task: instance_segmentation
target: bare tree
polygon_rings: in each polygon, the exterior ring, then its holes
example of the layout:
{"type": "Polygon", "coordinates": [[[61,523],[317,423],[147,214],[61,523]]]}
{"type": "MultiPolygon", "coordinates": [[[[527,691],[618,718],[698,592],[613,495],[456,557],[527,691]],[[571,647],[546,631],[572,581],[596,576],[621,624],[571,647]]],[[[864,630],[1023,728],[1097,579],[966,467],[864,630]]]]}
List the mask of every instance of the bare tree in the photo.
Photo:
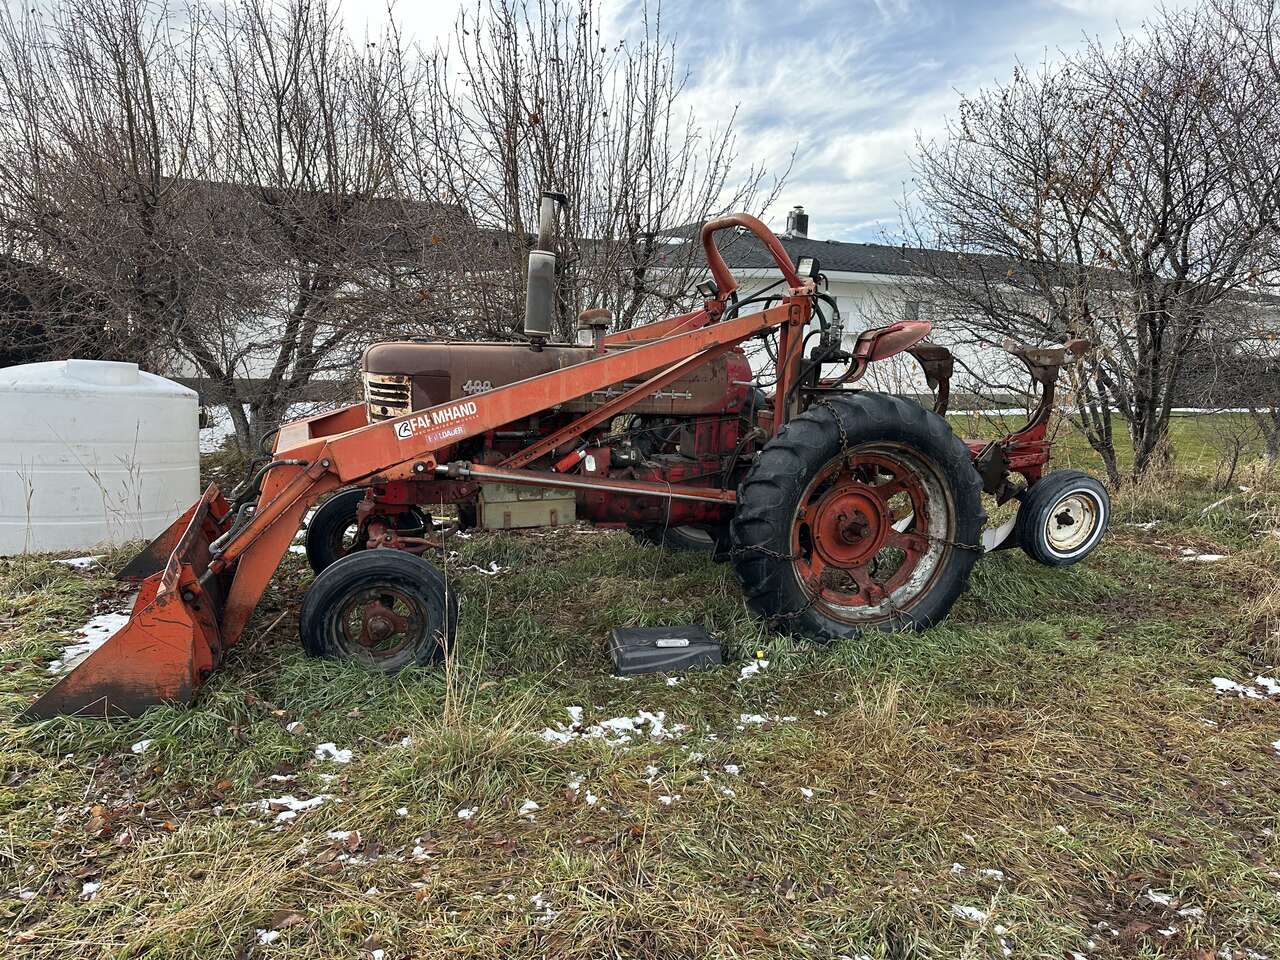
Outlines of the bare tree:
{"type": "Polygon", "coordinates": [[[209,376],[229,390],[240,383],[232,414],[242,440],[256,440],[263,429],[281,421],[309,383],[355,373],[361,348],[404,329],[396,312],[384,309],[400,293],[395,282],[403,265],[419,262],[419,246],[453,216],[440,204],[403,197],[395,172],[412,105],[400,94],[416,84],[416,68],[395,44],[375,39],[358,48],[345,36],[333,10],[325,2],[244,0],[220,16],[204,53],[201,115],[226,132],[208,131],[221,174],[208,199],[239,222],[243,257],[236,267],[251,292],[224,313],[216,312],[181,330],[182,350],[209,376]]]}
{"type": "Polygon", "coordinates": [[[193,86],[186,78],[199,41],[201,25],[193,20],[181,37],[144,2],[91,0],[85,4],[44,10],[6,7],[0,16],[0,218],[8,253],[20,262],[40,263],[100,297],[103,310],[96,322],[65,331],[64,356],[105,341],[114,354],[163,369],[170,354],[169,339],[156,332],[174,329],[209,278],[197,269],[190,220],[184,215],[191,198],[183,183],[199,177],[207,155],[201,150],[193,86]]]}
{"type": "Polygon", "coordinates": [[[633,39],[601,40],[591,1],[482,4],[460,21],[454,50],[423,53],[403,43],[395,27],[357,45],[346,35],[327,0],[235,0],[170,9],[160,0],[51,0],[48,5],[0,12],[0,230],[13,262],[42,269],[51,290],[91,290],[76,323],[31,322],[32,296],[16,293],[14,337],[58,336],[53,355],[108,355],[198,379],[207,400],[227,404],[240,448],[250,452],[295,401],[352,384],[361,349],[371,341],[408,333],[459,337],[510,336],[520,328],[528,231],[541,189],[552,185],[572,196],[562,259],[562,333],[572,335],[572,317],[585,306],[609,306],[626,326],[687,295],[690,266],[669,260],[671,244],[716,207],[766,202],[759,168],[735,178],[732,130],[704,131],[686,106],[674,48],[662,35],[656,13],[633,39]]]}
{"type": "Polygon", "coordinates": [[[1233,41],[1221,16],[1202,10],[1159,13],[1139,38],[1125,38],[1111,50],[1095,44],[1034,76],[1019,69],[1009,85],[966,98],[942,142],[921,143],[916,165],[922,210],[907,214],[906,231],[919,246],[941,248],[943,255],[921,255],[919,264],[961,337],[988,343],[1008,337],[1041,341],[1083,336],[1099,347],[1091,360],[1075,369],[1075,417],[1115,482],[1120,480],[1111,415],[1118,412],[1128,426],[1137,475],[1167,450],[1168,422],[1186,360],[1215,305],[1257,284],[1274,265],[1275,211],[1280,195],[1280,164],[1275,163],[1280,97],[1265,77],[1259,52],[1233,41]]]}
{"type": "Polygon", "coordinates": [[[612,310],[617,328],[625,328],[669,310],[687,299],[696,265],[686,240],[708,216],[728,208],[764,209],[775,197],[786,171],[770,178],[761,166],[738,171],[732,119],[722,129],[704,129],[689,105],[674,43],[662,31],[660,6],[642,10],[640,33],[617,40],[602,37],[595,0],[481,0],[458,20],[452,44],[434,51],[422,123],[414,130],[413,154],[436,159],[435,165],[419,164],[418,191],[431,192],[459,206],[484,232],[481,248],[461,247],[456,273],[467,276],[471,297],[451,288],[444,327],[464,324],[478,335],[509,338],[522,326],[525,257],[542,190],[550,188],[567,194],[558,311],[561,335],[571,337],[577,312],[595,306],[612,310]]]}

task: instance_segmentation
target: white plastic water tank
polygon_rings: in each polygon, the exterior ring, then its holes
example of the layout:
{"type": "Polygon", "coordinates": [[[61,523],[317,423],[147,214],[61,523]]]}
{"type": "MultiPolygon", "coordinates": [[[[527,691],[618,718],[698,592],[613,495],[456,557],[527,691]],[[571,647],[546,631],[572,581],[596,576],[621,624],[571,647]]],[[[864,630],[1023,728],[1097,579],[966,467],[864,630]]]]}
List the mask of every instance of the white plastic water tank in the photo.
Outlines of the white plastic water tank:
{"type": "Polygon", "coordinates": [[[89,548],[154,537],[199,497],[198,406],[197,393],[172,381],[139,370],[137,364],[73,359],[0,368],[0,555],[89,548]]]}

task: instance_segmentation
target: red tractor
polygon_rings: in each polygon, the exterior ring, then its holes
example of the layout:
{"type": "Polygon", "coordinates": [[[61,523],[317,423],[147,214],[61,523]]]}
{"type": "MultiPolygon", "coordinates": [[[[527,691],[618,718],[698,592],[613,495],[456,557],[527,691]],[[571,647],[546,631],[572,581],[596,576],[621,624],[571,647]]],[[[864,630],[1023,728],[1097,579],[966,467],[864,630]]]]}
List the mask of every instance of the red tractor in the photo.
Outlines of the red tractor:
{"type": "Polygon", "coordinates": [[[982,553],[1015,543],[1046,565],[1074,564],[1096,548],[1108,524],[1109,500],[1101,483],[1074,470],[1043,474],[1051,446],[1045,438],[1059,367],[1088,348],[1082,340],[1044,349],[1010,347],[1042,389],[1040,404],[1025,427],[996,441],[965,443],[944,419],[952,356],[924,340],[931,325],[910,320],[862,332],[846,350],[836,302],[822,292],[818,264],[803,258],[797,267],[765,224],[744,213],[710,221],[701,234],[712,279],[701,285],[702,307],[656,323],[609,334],[609,313],[593,309],[580,316],[578,344],[551,343],[555,272],[552,238],[558,197],[547,193],[530,265],[524,343],[395,342],[376,345],[364,354],[365,403],[284,425],[271,456],[227,499],[214,487],[120,574],[143,582],[131,622],[30,709],[31,717],[82,711],[136,713],[155,702],[190,699],[238,636],[308,510],[320,502],[307,528],[307,554],[317,573],[299,614],[303,645],[312,654],[351,659],[380,672],[436,661],[453,638],[457,607],[451,581],[426,557],[458,529],[510,530],[587,521],[672,545],[702,548],[731,561],[752,611],[780,630],[820,639],[851,636],[865,630],[924,629],[944,619],[982,553]],[[768,248],[782,275],[782,289],[742,297],[713,240],[718,230],[746,229],[768,248]],[[935,408],[857,387],[870,364],[904,352],[914,355],[936,395],[935,408]],[[773,360],[773,382],[765,392],[742,347],[763,339],[773,360]],[[1019,505],[1014,520],[986,532],[982,494],[1019,505]]]}

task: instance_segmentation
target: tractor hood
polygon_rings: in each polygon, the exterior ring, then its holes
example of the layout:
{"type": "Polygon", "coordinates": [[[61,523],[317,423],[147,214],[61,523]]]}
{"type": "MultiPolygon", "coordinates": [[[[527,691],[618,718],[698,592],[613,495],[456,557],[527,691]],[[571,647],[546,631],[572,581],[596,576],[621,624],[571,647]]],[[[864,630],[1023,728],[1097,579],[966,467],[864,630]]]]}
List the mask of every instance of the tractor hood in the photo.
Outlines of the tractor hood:
{"type": "MultiPolygon", "coordinates": [[[[374,345],[365,351],[363,365],[370,419],[382,419],[461,398],[588,361],[599,356],[594,347],[551,343],[538,352],[523,344],[496,342],[430,342],[396,341],[374,345]]],[[[744,353],[732,349],[629,408],[629,413],[683,416],[712,413],[736,413],[745,406],[752,376],[744,353]]],[[[562,405],[559,410],[570,413],[586,412],[640,383],[628,381],[562,405]]],[[[607,348],[611,350],[631,349],[629,345],[607,348]]]]}

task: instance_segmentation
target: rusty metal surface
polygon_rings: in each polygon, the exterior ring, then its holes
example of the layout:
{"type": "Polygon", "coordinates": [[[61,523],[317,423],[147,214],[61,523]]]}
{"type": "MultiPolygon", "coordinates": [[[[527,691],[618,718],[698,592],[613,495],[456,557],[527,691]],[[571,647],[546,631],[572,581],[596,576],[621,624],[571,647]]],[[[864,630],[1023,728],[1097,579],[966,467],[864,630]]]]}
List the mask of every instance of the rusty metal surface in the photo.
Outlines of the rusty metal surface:
{"type": "MultiPolygon", "coordinates": [[[[137,716],[148,707],[161,703],[189,703],[199,685],[220,661],[223,646],[219,630],[221,612],[221,583],[202,588],[198,582],[209,566],[209,545],[219,532],[228,507],[214,484],[185,515],[188,519],[162,569],[143,581],[130,621],[23,712],[25,720],[44,719],[61,714],[137,716]]],[[[161,536],[169,538],[177,523],[161,536]]]]}
{"type": "MultiPolygon", "coordinates": [[[[578,365],[601,356],[592,347],[549,344],[535,352],[526,345],[513,343],[393,342],[376,345],[365,352],[363,365],[366,376],[406,375],[411,381],[411,407],[416,410],[452,401],[480,396],[488,390],[578,365]]],[[[738,410],[747,398],[746,389],[734,384],[750,369],[740,351],[734,355],[719,357],[689,370],[661,390],[636,402],[630,411],[638,414],[684,416],[738,410]]],[[[556,406],[558,411],[569,413],[587,413],[635,385],[618,382],[556,406]]],[[[610,347],[610,351],[634,348],[634,343],[610,347]]],[[[388,407],[388,414],[401,412],[388,407]]]]}
{"type": "Polygon", "coordinates": [[[559,474],[539,471],[497,468],[478,464],[467,464],[457,467],[460,476],[484,481],[594,491],[608,491],[633,495],[709,502],[720,504],[733,504],[736,500],[736,492],[717,488],[635,480],[615,479],[585,475],[559,474]]]}
{"type": "MultiPolygon", "coordinates": [[[[503,462],[504,467],[522,467],[576,438],[589,429],[623,412],[634,413],[642,412],[644,405],[665,388],[674,390],[702,370],[711,369],[721,358],[717,355],[730,348],[723,346],[717,346],[679,362],[594,408],[575,421],[535,442],[503,462]]],[[[723,412],[737,412],[746,401],[746,386],[734,388],[726,376],[720,403],[721,409],[731,402],[731,407],[723,412]],[[727,400],[736,396],[734,401],[727,400]]],[[[723,370],[725,365],[722,361],[719,365],[723,370]]]]}

